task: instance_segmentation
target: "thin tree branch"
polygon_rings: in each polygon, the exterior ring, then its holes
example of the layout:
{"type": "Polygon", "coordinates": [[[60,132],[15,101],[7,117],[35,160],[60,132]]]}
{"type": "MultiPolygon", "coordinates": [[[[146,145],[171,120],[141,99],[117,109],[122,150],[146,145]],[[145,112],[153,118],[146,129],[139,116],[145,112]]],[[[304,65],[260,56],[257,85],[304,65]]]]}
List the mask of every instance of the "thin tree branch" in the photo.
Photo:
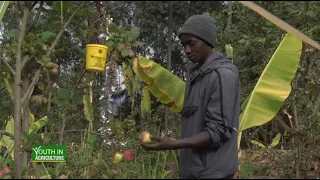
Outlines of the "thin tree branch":
{"type": "Polygon", "coordinates": [[[301,134],[297,128],[292,128],[287,125],[283,120],[281,117],[277,116],[276,118],[280,124],[285,130],[294,135],[296,135],[301,134]]]}
{"type": "Polygon", "coordinates": [[[8,64],[8,61],[7,63],[5,59],[2,59],[4,63],[9,69],[13,76],[15,76],[15,72],[12,67],[8,64]]]}

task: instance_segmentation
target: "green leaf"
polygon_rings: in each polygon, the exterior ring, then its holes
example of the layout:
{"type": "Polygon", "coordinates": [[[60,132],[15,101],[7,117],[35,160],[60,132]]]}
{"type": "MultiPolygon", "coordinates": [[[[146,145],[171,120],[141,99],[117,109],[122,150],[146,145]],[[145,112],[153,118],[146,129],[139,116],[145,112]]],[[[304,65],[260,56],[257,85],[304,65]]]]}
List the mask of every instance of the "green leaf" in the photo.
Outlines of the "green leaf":
{"type": "Polygon", "coordinates": [[[68,91],[64,88],[59,88],[57,91],[57,92],[59,99],[68,100],[70,99],[70,95],[68,91]]]}
{"type": "Polygon", "coordinates": [[[21,139],[24,143],[28,142],[29,138],[28,134],[24,131],[21,133],[21,139]]]}
{"type": "Polygon", "coordinates": [[[49,38],[57,36],[55,35],[57,34],[49,31],[44,31],[46,32],[42,32],[40,35],[42,41],[47,41],[49,38]]]}
{"type": "Polygon", "coordinates": [[[0,1],[0,22],[2,22],[2,20],[7,10],[8,6],[10,2],[11,1],[0,1]]]}
{"type": "Polygon", "coordinates": [[[29,124],[33,124],[35,122],[35,118],[33,114],[30,112],[29,120],[29,124]]]}
{"type": "Polygon", "coordinates": [[[105,43],[106,46],[111,47],[114,45],[114,41],[110,39],[108,39],[105,43]]]}
{"type": "Polygon", "coordinates": [[[84,112],[85,116],[88,121],[92,122],[94,119],[93,112],[92,103],[91,105],[89,95],[85,95],[83,96],[84,112]]]}
{"type": "Polygon", "coordinates": [[[253,144],[254,144],[262,148],[266,148],[266,146],[259,142],[255,140],[253,140],[249,141],[253,144]]]}
{"type": "Polygon", "coordinates": [[[268,149],[272,148],[278,145],[281,139],[281,133],[278,133],[274,139],[273,138],[272,142],[268,147],[268,149]]]}
{"type": "Polygon", "coordinates": [[[38,86],[41,91],[45,91],[45,84],[43,82],[39,82],[38,85],[38,86]]]}
{"type": "Polygon", "coordinates": [[[137,41],[136,41],[132,43],[132,47],[141,47],[145,44],[144,43],[137,41]]]}
{"type": "Polygon", "coordinates": [[[11,29],[9,30],[3,35],[10,38],[14,38],[19,39],[20,31],[20,29],[11,29]]]}
{"type": "Polygon", "coordinates": [[[285,38],[282,41],[273,55],[263,72],[250,96],[245,109],[241,115],[239,131],[238,142],[238,149],[240,146],[240,142],[242,133],[240,132],[249,128],[262,125],[270,121],[277,113],[282,105],[284,100],[287,98],[291,91],[291,82],[294,77],[298,67],[300,59],[302,46],[302,41],[298,38],[290,34],[286,34],[285,38]]]}
{"type": "Polygon", "coordinates": [[[110,24],[108,27],[109,33],[119,33],[120,31],[116,25],[114,24],[110,24]]]}
{"type": "Polygon", "coordinates": [[[46,125],[48,118],[47,120],[47,116],[45,116],[40,119],[36,121],[32,124],[31,125],[29,129],[29,133],[31,134],[32,132],[36,132],[42,128],[42,127],[46,125]]]}
{"type": "Polygon", "coordinates": [[[140,28],[134,27],[130,30],[131,37],[130,35],[129,42],[133,42],[137,39],[140,34],[140,28]]]}
{"type": "Polygon", "coordinates": [[[47,55],[43,55],[41,60],[36,61],[43,66],[44,66],[49,62],[51,61],[51,58],[47,55]]]}
{"type": "Polygon", "coordinates": [[[130,55],[130,49],[127,47],[125,47],[121,49],[121,56],[125,57],[130,55]]]}

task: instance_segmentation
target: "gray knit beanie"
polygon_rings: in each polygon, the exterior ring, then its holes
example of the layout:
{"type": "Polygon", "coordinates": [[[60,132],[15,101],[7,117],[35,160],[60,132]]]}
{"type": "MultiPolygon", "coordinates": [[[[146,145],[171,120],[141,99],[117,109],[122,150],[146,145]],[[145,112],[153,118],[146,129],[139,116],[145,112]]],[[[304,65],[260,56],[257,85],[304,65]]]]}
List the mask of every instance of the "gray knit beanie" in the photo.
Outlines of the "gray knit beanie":
{"type": "Polygon", "coordinates": [[[195,36],[206,42],[213,47],[216,45],[217,31],[217,24],[216,20],[212,18],[209,14],[205,13],[206,14],[198,15],[194,15],[189,18],[183,25],[179,33],[179,39],[182,34],[187,34],[195,36]]]}

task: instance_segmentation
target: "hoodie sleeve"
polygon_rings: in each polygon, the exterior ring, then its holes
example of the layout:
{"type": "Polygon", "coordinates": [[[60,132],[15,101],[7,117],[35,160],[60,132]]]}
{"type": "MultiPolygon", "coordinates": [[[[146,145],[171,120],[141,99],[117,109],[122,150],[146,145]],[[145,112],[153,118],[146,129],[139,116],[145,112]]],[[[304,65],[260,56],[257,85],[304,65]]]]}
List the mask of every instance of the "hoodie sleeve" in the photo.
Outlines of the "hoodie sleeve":
{"type": "Polygon", "coordinates": [[[212,145],[213,147],[220,146],[220,144],[227,140],[231,138],[231,133],[228,128],[233,127],[234,122],[232,122],[234,116],[233,111],[235,106],[238,89],[239,89],[238,76],[230,70],[225,68],[221,68],[216,70],[212,73],[211,78],[210,82],[214,82],[210,89],[208,93],[211,93],[206,97],[209,97],[208,105],[207,105],[205,117],[205,129],[210,135],[213,144],[212,145]]]}

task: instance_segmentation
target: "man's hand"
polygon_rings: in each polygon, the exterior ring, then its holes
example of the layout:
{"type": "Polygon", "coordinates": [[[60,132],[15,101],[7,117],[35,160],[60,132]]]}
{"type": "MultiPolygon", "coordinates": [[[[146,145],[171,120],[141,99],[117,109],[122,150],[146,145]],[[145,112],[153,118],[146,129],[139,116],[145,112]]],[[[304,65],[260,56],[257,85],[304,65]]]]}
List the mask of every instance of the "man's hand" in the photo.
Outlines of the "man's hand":
{"type": "Polygon", "coordinates": [[[155,137],[150,135],[150,140],[151,138],[152,142],[147,144],[148,143],[141,143],[142,147],[147,150],[171,150],[175,149],[175,146],[174,141],[170,140],[171,139],[165,138],[155,137]]]}
{"type": "Polygon", "coordinates": [[[174,150],[188,148],[201,148],[206,147],[212,144],[212,141],[210,135],[207,131],[203,131],[203,132],[196,134],[191,137],[174,141],[167,138],[153,137],[155,136],[150,135],[150,139],[153,141],[150,143],[143,143],[140,139],[140,142],[143,148],[147,150],[174,150]]]}

